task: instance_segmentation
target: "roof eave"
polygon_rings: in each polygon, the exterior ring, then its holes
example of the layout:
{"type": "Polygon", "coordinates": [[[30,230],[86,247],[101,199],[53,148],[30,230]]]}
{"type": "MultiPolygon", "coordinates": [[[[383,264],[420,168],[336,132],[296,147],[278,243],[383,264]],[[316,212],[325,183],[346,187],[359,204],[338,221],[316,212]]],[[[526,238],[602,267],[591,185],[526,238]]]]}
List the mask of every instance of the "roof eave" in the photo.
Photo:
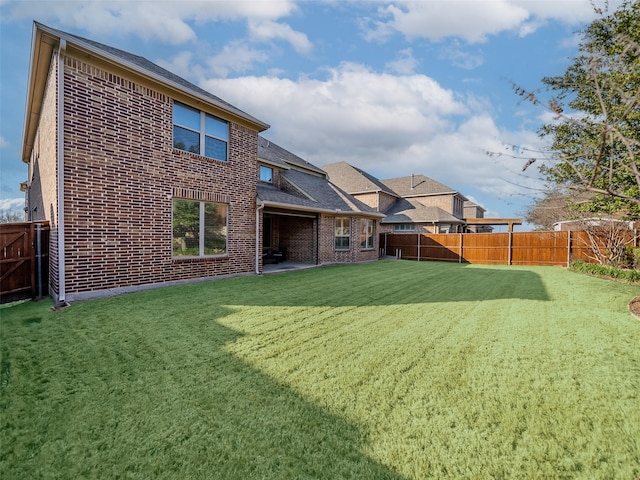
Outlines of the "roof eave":
{"type": "Polygon", "coordinates": [[[347,210],[335,209],[336,210],[316,207],[303,206],[279,202],[264,200],[260,200],[258,197],[258,204],[267,207],[286,209],[297,211],[302,211],[335,215],[352,216],[359,216],[379,218],[381,219],[385,217],[385,215],[377,212],[367,212],[347,210]]]}
{"type": "Polygon", "coordinates": [[[23,162],[29,163],[42,106],[47,79],[51,63],[52,55],[59,42],[59,38],[51,35],[46,35],[35,21],[32,36],[32,42],[27,91],[21,158],[23,162]]]}
{"type": "MultiPolygon", "coordinates": [[[[52,29],[38,22],[34,22],[34,29],[30,75],[25,125],[25,139],[33,138],[40,113],[40,103],[37,99],[42,97],[46,82],[46,73],[50,65],[51,53],[62,38],[67,44],[101,58],[110,63],[156,83],[160,84],[203,103],[212,105],[244,123],[248,124],[260,132],[269,129],[270,125],[238,109],[189,89],[169,79],[163,77],[121,58],[104,51],[77,38],[52,29]],[[46,71],[42,71],[46,65],[46,71]]],[[[26,147],[33,143],[23,142],[22,160],[28,163],[31,149],[26,147]]]]}

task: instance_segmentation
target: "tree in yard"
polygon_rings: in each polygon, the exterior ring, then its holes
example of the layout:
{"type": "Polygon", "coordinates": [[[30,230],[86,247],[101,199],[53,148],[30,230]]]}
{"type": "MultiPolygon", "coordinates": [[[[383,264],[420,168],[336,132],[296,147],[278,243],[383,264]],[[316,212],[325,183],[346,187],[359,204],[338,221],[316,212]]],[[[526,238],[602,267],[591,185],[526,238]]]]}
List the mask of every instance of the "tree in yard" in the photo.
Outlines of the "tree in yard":
{"type": "Polygon", "coordinates": [[[557,222],[577,219],[583,216],[581,209],[583,204],[588,204],[594,195],[587,192],[569,194],[558,189],[554,188],[544,192],[542,197],[536,200],[526,208],[522,215],[527,223],[535,226],[541,230],[552,230],[557,222]]]}
{"type": "Polygon", "coordinates": [[[542,81],[555,97],[544,103],[537,94],[514,85],[515,92],[535,105],[546,107],[555,114],[554,121],[543,126],[540,131],[541,137],[550,140],[548,151],[526,159],[523,171],[539,160],[540,170],[549,182],[557,188],[575,192],[591,192],[591,200],[580,205],[581,210],[594,213],[621,214],[629,218],[640,218],[640,2],[627,0],[612,15],[602,15],[585,29],[578,55],[562,76],[546,77],[542,81]]]}
{"type": "Polygon", "coordinates": [[[0,223],[8,223],[25,222],[24,215],[11,209],[7,210],[0,210],[0,223]]]}

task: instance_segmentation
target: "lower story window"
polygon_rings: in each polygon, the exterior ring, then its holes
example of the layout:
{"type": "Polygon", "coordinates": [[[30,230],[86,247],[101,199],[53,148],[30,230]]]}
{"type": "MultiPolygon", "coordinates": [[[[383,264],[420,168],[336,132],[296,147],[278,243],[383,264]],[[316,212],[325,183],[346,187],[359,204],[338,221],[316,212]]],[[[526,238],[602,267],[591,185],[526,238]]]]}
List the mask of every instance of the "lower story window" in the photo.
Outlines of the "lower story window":
{"type": "Polygon", "coordinates": [[[350,247],[350,218],[346,217],[337,217],[335,220],[335,250],[348,250],[350,247]]]}
{"type": "Polygon", "coordinates": [[[409,231],[415,231],[416,229],[415,225],[413,224],[395,224],[393,228],[394,228],[394,231],[400,231],[398,232],[409,231]]]}
{"type": "Polygon", "coordinates": [[[374,245],[374,224],[373,220],[369,219],[364,219],[362,223],[362,228],[360,234],[360,245],[361,249],[373,249],[374,245]]]}
{"type": "Polygon", "coordinates": [[[225,204],[179,199],[173,199],[173,230],[172,253],[174,257],[183,257],[223,255],[227,253],[227,205],[225,204]]]}

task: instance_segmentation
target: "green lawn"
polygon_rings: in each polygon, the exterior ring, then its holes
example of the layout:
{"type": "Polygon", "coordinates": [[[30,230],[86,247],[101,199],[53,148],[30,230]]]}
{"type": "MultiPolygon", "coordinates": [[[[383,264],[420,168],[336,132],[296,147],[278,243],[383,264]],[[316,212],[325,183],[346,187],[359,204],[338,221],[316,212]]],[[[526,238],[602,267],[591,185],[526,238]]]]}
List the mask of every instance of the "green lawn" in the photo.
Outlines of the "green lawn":
{"type": "Polygon", "coordinates": [[[343,479],[634,479],[640,476],[640,322],[627,311],[627,303],[640,292],[639,287],[581,275],[555,267],[509,267],[399,261],[384,261],[363,265],[328,267],[261,277],[245,277],[155,290],[77,304],[53,314],[50,302],[28,303],[1,308],[0,479],[116,479],[343,479]]]}

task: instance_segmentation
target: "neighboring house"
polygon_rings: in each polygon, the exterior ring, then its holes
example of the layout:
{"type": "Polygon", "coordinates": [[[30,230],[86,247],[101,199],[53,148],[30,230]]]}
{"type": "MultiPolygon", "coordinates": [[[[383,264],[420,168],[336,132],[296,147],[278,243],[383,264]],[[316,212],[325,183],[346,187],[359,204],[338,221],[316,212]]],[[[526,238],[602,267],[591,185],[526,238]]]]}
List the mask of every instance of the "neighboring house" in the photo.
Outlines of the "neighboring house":
{"type": "Polygon", "coordinates": [[[329,183],[322,171],[258,136],[270,125],[141,57],[39,24],[34,24],[22,157],[29,167],[26,195],[29,220],[48,220],[51,226],[50,263],[50,293],[57,303],[218,276],[262,272],[264,247],[286,247],[290,258],[313,263],[364,261],[378,259],[377,222],[382,216],[329,183]]]}
{"type": "MultiPolygon", "coordinates": [[[[484,208],[474,202],[468,200],[464,202],[464,217],[467,222],[470,219],[480,219],[485,218],[484,215],[487,212],[484,208]]],[[[467,225],[464,231],[471,233],[490,233],[493,231],[493,227],[489,225],[467,225]]]]}
{"type": "Polygon", "coordinates": [[[585,218],[561,221],[553,223],[553,231],[581,231],[600,228],[606,230],[629,230],[631,231],[640,229],[640,222],[636,221],[630,221],[613,218],[599,217],[588,217],[590,218],[585,218]]]}
{"type": "Polygon", "coordinates": [[[382,232],[439,233],[455,233],[464,231],[464,202],[468,200],[463,195],[447,186],[423,175],[414,175],[386,180],[379,180],[367,173],[343,161],[326,165],[322,168],[329,174],[329,180],[355,197],[378,209],[387,216],[381,221],[382,232]]]}

